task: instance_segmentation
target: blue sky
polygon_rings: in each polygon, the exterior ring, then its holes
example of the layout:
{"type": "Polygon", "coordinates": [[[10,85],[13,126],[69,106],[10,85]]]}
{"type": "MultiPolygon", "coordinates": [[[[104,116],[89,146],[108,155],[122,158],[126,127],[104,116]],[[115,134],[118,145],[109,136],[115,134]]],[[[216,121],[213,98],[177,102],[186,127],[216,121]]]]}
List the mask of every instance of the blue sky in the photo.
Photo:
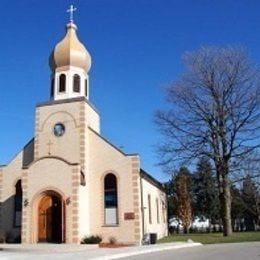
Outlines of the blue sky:
{"type": "Polygon", "coordinates": [[[68,20],[67,8],[72,2],[77,8],[75,22],[79,28],[78,35],[91,54],[93,63],[90,73],[90,100],[100,111],[103,135],[117,146],[122,146],[126,153],[140,153],[142,167],[160,180],[168,180],[167,176],[155,165],[158,161],[154,147],[160,140],[160,136],[153,122],[153,117],[155,110],[166,106],[162,88],[178,77],[183,70],[182,56],[185,51],[194,50],[202,46],[213,45],[221,46],[232,45],[244,47],[256,62],[260,62],[260,2],[247,0],[188,0],[77,0],[71,1],[63,0],[47,1],[25,0],[21,1],[1,0],[0,83],[0,121],[0,164],[5,164],[30,140],[34,132],[34,115],[35,103],[49,100],[50,72],[48,65],[48,57],[55,44],[63,37],[65,25],[68,20]]]}

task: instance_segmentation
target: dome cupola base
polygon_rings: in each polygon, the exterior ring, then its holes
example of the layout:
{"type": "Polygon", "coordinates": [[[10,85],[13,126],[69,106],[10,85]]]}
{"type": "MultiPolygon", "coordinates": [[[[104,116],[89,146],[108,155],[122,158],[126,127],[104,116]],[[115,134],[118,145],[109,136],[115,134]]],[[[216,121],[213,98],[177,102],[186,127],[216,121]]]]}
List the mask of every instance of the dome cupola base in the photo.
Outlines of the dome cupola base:
{"type": "Polygon", "coordinates": [[[85,72],[78,68],[69,66],[69,67],[58,70],[52,75],[51,98],[53,100],[59,100],[72,98],[84,96],[88,99],[89,97],[89,76],[85,72]]]}

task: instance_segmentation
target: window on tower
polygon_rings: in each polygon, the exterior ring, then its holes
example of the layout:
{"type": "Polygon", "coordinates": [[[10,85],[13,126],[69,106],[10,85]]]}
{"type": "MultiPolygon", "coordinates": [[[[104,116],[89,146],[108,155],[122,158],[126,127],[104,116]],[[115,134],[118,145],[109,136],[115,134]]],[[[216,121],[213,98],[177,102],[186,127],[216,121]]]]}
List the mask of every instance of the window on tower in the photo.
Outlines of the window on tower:
{"type": "Polygon", "coordinates": [[[66,75],[65,74],[61,74],[59,77],[59,92],[65,92],[66,90],[66,75]]]}
{"type": "Polygon", "coordinates": [[[73,91],[77,93],[80,93],[80,76],[77,74],[75,74],[73,78],[73,91]]]}
{"type": "Polygon", "coordinates": [[[54,94],[54,78],[52,78],[51,83],[51,98],[53,98],[54,94]]]}
{"type": "Polygon", "coordinates": [[[88,97],[88,82],[86,78],[85,83],[85,96],[88,97]]]}

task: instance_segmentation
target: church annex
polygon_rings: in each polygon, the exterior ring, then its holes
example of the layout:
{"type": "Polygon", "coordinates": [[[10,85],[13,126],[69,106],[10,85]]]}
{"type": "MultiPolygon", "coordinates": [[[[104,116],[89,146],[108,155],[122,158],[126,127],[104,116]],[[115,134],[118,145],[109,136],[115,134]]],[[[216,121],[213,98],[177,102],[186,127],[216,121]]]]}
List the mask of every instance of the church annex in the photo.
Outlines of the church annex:
{"type": "Polygon", "coordinates": [[[167,210],[166,195],[160,183],[140,168],[140,159],[138,154],[126,154],[100,135],[100,118],[98,112],[89,100],[89,72],[91,65],[91,56],[76,35],[77,28],[72,18],[66,26],[66,33],[64,37],[54,48],[50,57],[50,65],[52,73],[50,101],[37,104],[35,115],[35,131],[34,138],[6,165],[0,166],[0,234],[10,241],[20,240],[24,243],[52,242],[63,243],[79,243],[84,236],[93,235],[100,235],[106,242],[111,236],[119,242],[140,244],[145,234],[150,233],[156,233],[159,238],[167,235],[167,210]]]}

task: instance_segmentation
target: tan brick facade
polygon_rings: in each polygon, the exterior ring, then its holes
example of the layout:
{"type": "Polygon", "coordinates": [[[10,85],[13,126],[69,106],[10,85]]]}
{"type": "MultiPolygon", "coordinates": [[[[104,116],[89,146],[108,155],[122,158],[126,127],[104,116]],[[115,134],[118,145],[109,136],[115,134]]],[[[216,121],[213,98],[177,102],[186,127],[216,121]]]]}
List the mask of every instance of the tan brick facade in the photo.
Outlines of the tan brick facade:
{"type": "MultiPolygon", "coordinates": [[[[151,228],[143,227],[144,220],[142,200],[146,203],[146,197],[148,193],[156,194],[152,197],[162,196],[158,188],[141,178],[140,171],[140,158],[136,155],[126,155],[99,135],[99,119],[98,115],[87,102],[81,99],[77,99],[73,102],[67,102],[49,103],[38,106],[36,112],[34,148],[34,158],[25,159],[32,162],[27,165],[23,165],[25,154],[31,154],[23,151],[14,158],[9,165],[0,168],[0,199],[1,203],[0,212],[0,217],[1,230],[7,227],[6,232],[13,232],[15,236],[21,234],[22,243],[37,243],[39,238],[39,202],[47,195],[59,197],[62,205],[62,242],[71,243],[79,243],[84,236],[97,234],[102,236],[104,240],[108,240],[111,236],[122,242],[140,244],[144,232],[152,232],[151,228]],[[118,223],[114,225],[105,225],[104,184],[105,176],[110,173],[115,174],[117,181],[117,192],[118,202],[117,213],[118,223]],[[22,190],[23,194],[21,228],[14,227],[12,218],[15,192],[15,184],[20,178],[22,182],[22,190]],[[53,133],[53,127],[57,122],[61,122],[65,125],[66,131],[63,137],[56,137],[53,133]]],[[[162,222],[152,228],[157,231],[159,237],[165,235],[166,222],[162,222]]]]}
{"type": "Polygon", "coordinates": [[[133,193],[132,191],[133,197],[133,208],[135,216],[134,223],[134,237],[136,241],[140,241],[142,239],[141,228],[141,216],[140,218],[141,211],[141,207],[140,194],[141,196],[140,189],[140,177],[139,175],[140,171],[139,158],[137,157],[133,157],[131,158],[132,164],[132,179],[133,193]]]}

